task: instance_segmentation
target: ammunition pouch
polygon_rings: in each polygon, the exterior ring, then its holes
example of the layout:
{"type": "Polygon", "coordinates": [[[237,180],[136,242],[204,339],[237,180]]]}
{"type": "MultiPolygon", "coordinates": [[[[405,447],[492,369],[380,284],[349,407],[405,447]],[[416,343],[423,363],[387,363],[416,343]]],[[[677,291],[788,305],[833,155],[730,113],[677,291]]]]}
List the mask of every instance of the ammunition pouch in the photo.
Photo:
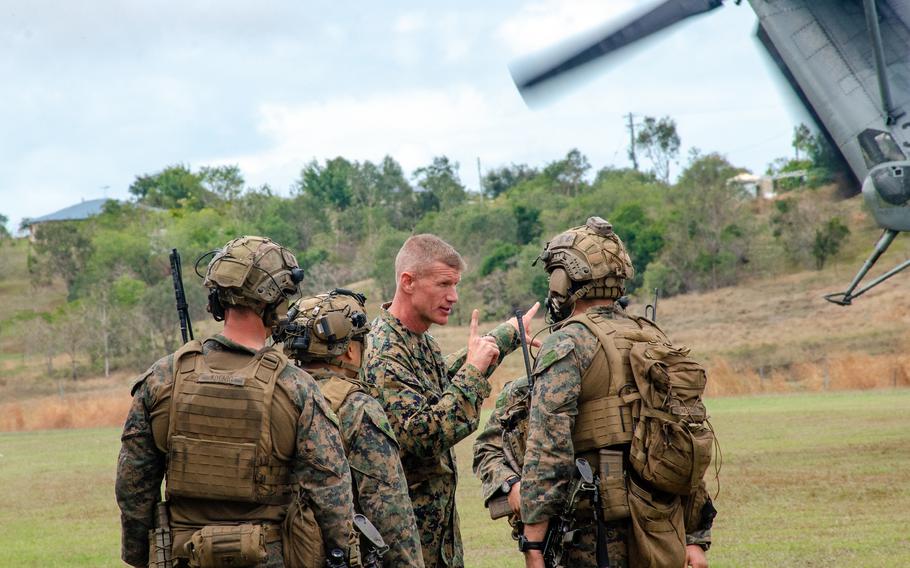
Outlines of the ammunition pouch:
{"type": "Polygon", "coordinates": [[[277,530],[254,524],[242,524],[238,525],[208,525],[195,532],[186,546],[189,557],[189,567],[194,568],[237,568],[254,567],[267,558],[266,543],[268,532],[276,540],[281,537],[277,530]]]}
{"type": "Polygon", "coordinates": [[[623,451],[600,449],[598,457],[598,463],[601,504],[603,511],[603,520],[607,522],[629,518],[630,514],[626,472],[624,464],[623,451]]]}
{"type": "Polygon", "coordinates": [[[680,496],[665,494],[658,495],[644,489],[636,483],[634,477],[629,477],[629,485],[628,497],[631,516],[631,535],[629,541],[629,566],[684,566],[686,558],[685,534],[682,502],[680,496]]]}

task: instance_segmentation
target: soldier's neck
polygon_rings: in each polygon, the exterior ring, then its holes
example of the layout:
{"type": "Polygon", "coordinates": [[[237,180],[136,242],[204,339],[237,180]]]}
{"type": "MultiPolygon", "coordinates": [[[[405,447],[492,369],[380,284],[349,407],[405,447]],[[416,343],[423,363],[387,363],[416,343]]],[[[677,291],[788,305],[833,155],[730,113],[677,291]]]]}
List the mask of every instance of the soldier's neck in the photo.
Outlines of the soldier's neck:
{"type": "Polygon", "coordinates": [[[579,315],[594,307],[608,307],[614,305],[614,300],[610,299],[583,299],[576,300],[571,316],[579,315]]]}
{"type": "Polygon", "coordinates": [[[225,313],[224,327],[222,333],[224,337],[234,342],[255,350],[263,348],[268,335],[268,331],[259,315],[251,310],[243,309],[228,308],[225,313]]]}
{"type": "Polygon", "coordinates": [[[430,327],[431,323],[424,320],[413,308],[408,301],[404,300],[397,293],[388,308],[388,312],[402,322],[403,325],[410,331],[417,334],[424,334],[430,327]]]}

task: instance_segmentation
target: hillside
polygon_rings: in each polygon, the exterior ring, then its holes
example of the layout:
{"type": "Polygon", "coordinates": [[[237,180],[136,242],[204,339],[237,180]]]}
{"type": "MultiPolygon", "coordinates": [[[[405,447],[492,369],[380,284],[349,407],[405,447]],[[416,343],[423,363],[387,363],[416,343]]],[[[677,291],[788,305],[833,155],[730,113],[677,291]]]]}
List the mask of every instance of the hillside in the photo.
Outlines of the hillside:
{"type": "MultiPolygon", "coordinates": [[[[716,396],[751,393],[910,386],[910,324],[910,274],[899,275],[859,299],[850,307],[840,307],[822,300],[824,294],[845,289],[880,233],[862,212],[860,198],[835,203],[837,214],[847,220],[851,234],[838,258],[823,269],[768,276],[756,272],[738,286],[659,299],[658,322],[677,341],[689,345],[696,356],[706,361],[710,371],[709,394],[716,396]]],[[[135,369],[121,368],[105,378],[78,359],[74,362],[63,351],[46,349],[65,342],[65,337],[44,337],[34,311],[47,311],[66,302],[64,286],[34,288],[26,270],[27,242],[0,245],[0,399],[0,430],[119,424],[128,403],[127,386],[134,375],[160,355],[152,352],[135,369]],[[71,381],[69,371],[73,364],[81,369],[79,378],[71,381]],[[73,398],[85,399],[78,414],[73,412],[73,398]]],[[[453,325],[432,330],[447,352],[464,346],[468,328],[453,325]]],[[[881,261],[874,274],[880,274],[910,256],[910,242],[900,237],[881,261]]],[[[494,393],[506,381],[524,373],[521,357],[512,356],[494,376],[494,393]]],[[[348,285],[368,293],[370,313],[375,313],[382,296],[370,279],[348,285]]],[[[651,297],[633,297],[629,310],[640,314],[651,297]]],[[[197,336],[218,329],[213,322],[196,321],[197,336]]],[[[766,212],[758,211],[756,219],[767,219],[766,212]]],[[[187,285],[195,285],[195,277],[187,277],[187,285]]],[[[534,327],[539,330],[544,321],[538,319],[534,327]]]]}

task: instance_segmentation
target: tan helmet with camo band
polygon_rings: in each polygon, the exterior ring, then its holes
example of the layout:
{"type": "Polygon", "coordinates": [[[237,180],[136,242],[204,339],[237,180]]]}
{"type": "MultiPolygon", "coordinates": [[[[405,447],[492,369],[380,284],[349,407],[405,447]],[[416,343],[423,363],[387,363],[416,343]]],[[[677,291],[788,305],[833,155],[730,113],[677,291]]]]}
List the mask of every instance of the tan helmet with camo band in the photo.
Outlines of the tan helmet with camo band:
{"type": "Polygon", "coordinates": [[[346,353],[352,340],[363,342],[370,328],[365,308],[365,295],[342,288],[338,288],[330,292],[311,297],[301,299],[293,304],[288,312],[288,317],[280,322],[273,339],[284,343],[284,353],[300,363],[322,362],[353,370],[360,370],[339,360],[340,356],[346,353]]]}
{"type": "Polygon", "coordinates": [[[270,326],[277,322],[276,311],[278,306],[298,293],[298,284],[303,278],[303,271],[299,266],[295,257],[289,250],[268,238],[256,236],[244,236],[232,240],[215,253],[207,268],[203,284],[209,290],[209,310],[217,321],[223,320],[225,306],[242,306],[251,308],[261,317],[266,325],[270,326]]]}
{"type": "Polygon", "coordinates": [[[543,261],[549,276],[549,290],[547,300],[548,315],[552,322],[557,322],[569,316],[576,301],[581,298],[619,299],[625,292],[625,281],[634,277],[634,268],[624,245],[610,223],[600,217],[589,217],[584,226],[575,227],[558,235],[547,243],[538,260],[543,261]]]}

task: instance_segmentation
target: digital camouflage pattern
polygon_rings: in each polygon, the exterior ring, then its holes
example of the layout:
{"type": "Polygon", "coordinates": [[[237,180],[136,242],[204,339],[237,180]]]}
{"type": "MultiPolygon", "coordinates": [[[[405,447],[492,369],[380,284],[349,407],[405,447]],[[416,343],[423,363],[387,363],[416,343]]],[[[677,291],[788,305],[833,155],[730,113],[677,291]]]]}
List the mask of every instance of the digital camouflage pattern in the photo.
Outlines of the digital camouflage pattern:
{"type": "MultiPolygon", "coordinates": [[[[365,515],[379,531],[389,548],[382,560],[384,565],[390,567],[424,567],[420,540],[396,439],[385,413],[377,400],[362,391],[353,391],[345,399],[336,413],[340,421],[342,436],[354,484],[354,490],[358,511],[365,515]]],[[[334,377],[349,380],[327,369],[309,371],[319,384],[334,377]]]]}
{"type": "MultiPolygon", "coordinates": [[[[327,406],[314,380],[303,371],[288,364],[278,378],[273,404],[271,433],[279,458],[290,461],[302,495],[313,510],[327,546],[347,550],[354,512],[351,491],[351,474],[344,452],[336,417],[327,406]]],[[[146,566],[148,554],[148,530],[153,526],[154,510],[166,468],[165,456],[168,406],[174,378],[173,353],[157,362],[135,383],[133,402],[122,433],[115,491],[121,514],[122,538],[122,559],[132,566],[146,566]]],[[[287,505],[266,505],[225,501],[215,502],[171,503],[170,511],[175,551],[180,551],[192,532],[206,524],[245,521],[279,523],[284,519],[287,505]]],[[[228,370],[240,368],[256,353],[217,334],[203,342],[203,353],[212,368],[228,370]]],[[[261,566],[282,566],[279,546],[269,545],[270,557],[261,566]]]]}
{"type": "Polygon", "coordinates": [[[482,482],[482,495],[485,502],[499,492],[503,482],[514,476],[521,476],[521,469],[516,470],[511,467],[506,459],[504,451],[502,419],[504,411],[509,407],[527,395],[528,389],[528,382],[527,377],[521,377],[506,384],[497,397],[494,409],[485,426],[478,435],[473,446],[473,471],[482,482]]]}
{"type": "Polygon", "coordinates": [[[428,333],[413,333],[384,308],[374,321],[366,342],[365,363],[365,380],[383,404],[398,441],[427,567],[465,566],[455,503],[457,472],[454,445],[478,428],[481,403],[491,390],[487,379],[506,355],[518,346],[518,333],[511,325],[502,324],[490,332],[500,351],[499,360],[490,366],[485,376],[472,365],[465,364],[466,348],[444,358],[435,339],[428,333]]]}
{"type": "MultiPolygon", "coordinates": [[[[534,371],[535,376],[529,419],[527,445],[522,472],[521,499],[521,519],[527,523],[540,523],[559,514],[568,496],[575,471],[572,434],[578,410],[577,400],[581,392],[581,378],[593,360],[598,347],[597,337],[581,324],[571,323],[548,336],[540,349],[534,371]]],[[[582,534],[581,546],[569,555],[571,566],[594,566],[594,530],[582,534]]],[[[611,561],[622,567],[626,563],[622,534],[626,528],[614,525],[615,532],[609,534],[611,561]]],[[[687,544],[710,544],[710,528],[702,530],[697,518],[687,522],[687,544]]],[[[621,308],[614,306],[593,308],[609,318],[625,317],[621,308]]],[[[701,506],[696,510],[688,503],[684,503],[684,511],[696,516],[701,515],[701,506]]],[[[706,497],[703,482],[700,491],[696,494],[703,504],[706,497]]]]}

